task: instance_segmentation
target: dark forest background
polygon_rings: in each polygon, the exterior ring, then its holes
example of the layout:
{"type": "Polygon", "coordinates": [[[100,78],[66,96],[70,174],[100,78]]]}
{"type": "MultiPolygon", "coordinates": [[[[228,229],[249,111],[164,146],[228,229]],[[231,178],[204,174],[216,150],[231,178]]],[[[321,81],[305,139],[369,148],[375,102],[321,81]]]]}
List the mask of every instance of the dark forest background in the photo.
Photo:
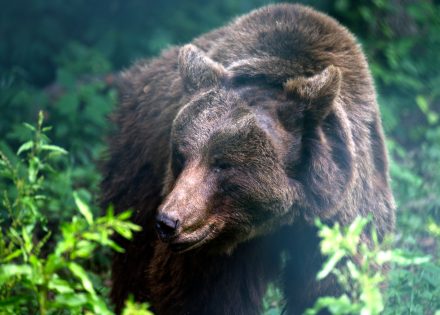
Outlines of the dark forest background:
{"type": "MultiPolygon", "coordinates": [[[[102,214],[97,206],[100,175],[97,167],[105,149],[105,138],[111,127],[106,117],[116,105],[117,95],[111,84],[114,74],[141,58],[153,58],[164,48],[189,42],[192,38],[226,23],[237,16],[270,2],[262,0],[195,0],[191,1],[105,0],[85,1],[41,0],[0,1],[0,221],[2,233],[0,243],[0,314],[35,313],[50,314],[83,313],[87,310],[93,313],[109,312],[106,299],[109,283],[109,252],[101,246],[119,248],[109,240],[112,233],[129,234],[137,228],[127,224],[127,217],[113,217],[108,212],[102,221],[95,219],[102,214]]],[[[438,1],[387,0],[360,1],[338,0],[311,0],[302,2],[326,13],[338,20],[356,35],[366,54],[375,80],[391,162],[392,185],[398,203],[396,233],[392,246],[406,251],[410,257],[428,257],[427,262],[391,269],[385,314],[440,314],[440,266],[438,253],[440,237],[440,5],[438,1]]],[[[282,303],[274,288],[266,305],[267,314],[278,314],[282,303]]],[[[146,314],[144,306],[130,304],[130,314],[146,314]]]]}

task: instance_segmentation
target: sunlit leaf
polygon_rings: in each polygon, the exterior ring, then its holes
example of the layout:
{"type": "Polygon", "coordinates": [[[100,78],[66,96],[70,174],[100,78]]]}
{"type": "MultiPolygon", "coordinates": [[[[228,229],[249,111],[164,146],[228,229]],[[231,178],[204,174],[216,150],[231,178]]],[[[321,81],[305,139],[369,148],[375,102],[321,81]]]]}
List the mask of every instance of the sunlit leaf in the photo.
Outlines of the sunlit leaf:
{"type": "Polygon", "coordinates": [[[89,225],[93,224],[93,217],[92,212],[91,212],[89,207],[86,203],[81,200],[77,192],[73,192],[73,197],[76,205],[81,214],[83,215],[89,225]]]}
{"type": "Polygon", "coordinates": [[[34,144],[35,143],[31,140],[29,141],[28,141],[22,144],[19,148],[16,154],[19,155],[24,152],[27,151],[31,150],[33,148],[34,144]]]}
{"type": "Polygon", "coordinates": [[[4,264],[0,266],[0,284],[2,284],[12,277],[25,276],[30,276],[32,273],[32,269],[29,265],[9,264],[4,264]]]}
{"type": "Polygon", "coordinates": [[[64,293],[62,294],[69,293],[73,293],[74,291],[70,283],[65,280],[62,279],[57,276],[55,276],[51,278],[48,284],[48,288],[51,290],[53,290],[59,293],[64,293]]]}
{"type": "Polygon", "coordinates": [[[68,152],[64,149],[58,146],[54,145],[43,144],[42,146],[41,144],[41,149],[45,151],[49,151],[56,152],[62,154],[67,154],[68,152]]]}
{"type": "Polygon", "coordinates": [[[92,284],[85,270],[78,264],[74,262],[71,262],[67,265],[69,269],[77,278],[79,278],[82,284],[83,288],[87,291],[92,294],[95,294],[95,292],[92,284]]]}

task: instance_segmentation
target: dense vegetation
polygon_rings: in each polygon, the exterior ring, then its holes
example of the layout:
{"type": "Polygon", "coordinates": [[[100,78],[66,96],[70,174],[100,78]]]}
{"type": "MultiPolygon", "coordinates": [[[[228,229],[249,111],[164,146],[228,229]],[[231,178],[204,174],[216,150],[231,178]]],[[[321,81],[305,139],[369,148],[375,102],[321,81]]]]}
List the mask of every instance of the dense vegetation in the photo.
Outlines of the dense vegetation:
{"type": "MultiPolygon", "coordinates": [[[[0,314],[75,314],[80,313],[111,314],[108,300],[110,249],[121,250],[111,239],[111,234],[118,233],[129,239],[139,228],[129,223],[129,212],[118,215],[98,209],[99,173],[97,166],[104,153],[104,139],[111,127],[106,118],[116,104],[116,93],[111,87],[112,74],[139,58],[153,56],[168,45],[182,43],[266,2],[262,0],[161,1],[79,0],[71,2],[53,0],[29,2],[20,0],[4,3],[0,12],[0,222],[0,314]]],[[[398,205],[396,235],[388,243],[367,251],[356,246],[356,234],[367,224],[361,219],[348,229],[322,226],[323,250],[330,257],[319,276],[333,273],[343,282],[352,277],[350,296],[321,300],[318,306],[331,305],[334,314],[440,314],[440,258],[438,254],[440,239],[440,77],[440,5],[437,1],[389,0],[359,1],[339,0],[335,1],[317,0],[305,2],[332,15],[357,35],[368,57],[376,83],[390,155],[393,186],[398,205]],[[377,288],[383,280],[371,267],[383,263],[391,264],[387,289],[382,294],[377,288]],[[333,267],[341,258],[354,255],[359,250],[366,258],[361,266],[345,265],[339,270],[333,267]]],[[[283,304],[275,284],[269,291],[265,303],[266,314],[279,314],[283,304]]],[[[146,306],[129,302],[125,314],[147,314],[146,306]]]]}

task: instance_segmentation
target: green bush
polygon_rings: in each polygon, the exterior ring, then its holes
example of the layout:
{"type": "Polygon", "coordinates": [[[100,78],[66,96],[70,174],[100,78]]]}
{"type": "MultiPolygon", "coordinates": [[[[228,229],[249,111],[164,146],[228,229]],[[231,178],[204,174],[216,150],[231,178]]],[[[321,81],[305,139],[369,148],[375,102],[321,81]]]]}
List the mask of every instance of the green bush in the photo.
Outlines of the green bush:
{"type": "MultiPolygon", "coordinates": [[[[341,228],[337,223],[331,227],[324,225],[318,221],[319,235],[322,239],[320,244],[322,253],[328,257],[317,277],[317,281],[333,275],[345,293],[337,297],[320,297],[314,307],[306,311],[306,315],[315,315],[322,309],[327,308],[334,315],[355,314],[369,315],[388,314],[405,314],[407,309],[399,309],[399,305],[394,304],[391,298],[395,292],[399,292],[398,282],[391,282],[387,284],[385,274],[380,272],[381,268],[387,269],[390,263],[394,271],[405,272],[406,268],[420,267],[426,270],[429,266],[430,258],[426,256],[419,257],[413,253],[396,248],[390,249],[390,242],[379,243],[374,229],[367,231],[366,227],[370,220],[363,218],[357,218],[350,226],[341,228]],[[370,246],[359,242],[363,233],[371,233],[373,242],[370,246]],[[380,290],[388,285],[385,296],[380,290]]],[[[431,297],[429,305],[423,305],[423,299],[417,301],[422,315],[440,308],[440,303],[431,297]]],[[[425,288],[425,294],[431,292],[425,288]]],[[[408,279],[401,279],[401,284],[408,279]]]]}
{"type": "MultiPolygon", "coordinates": [[[[43,113],[40,112],[37,126],[23,125],[33,133],[33,138],[20,146],[17,152],[17,159],[13,162],[0,151],[0,178],[2,187],[7,187],[0,198],[1,203],[0,214],[2,229],[0,236],[0,313],[5,314],[67,314],[113,314],[108,305],[102,277],[98,276],[87,270],[87,264],[94,256],[98,247],[105,247],[121,252],[122,248],[112,240],[112,235],[117,233],[128,239],[141,228],[129,221],[131,213],[128,211],[115,215],[110,207],[105,216],[95,217],[89,205],[80,197],[81,193],[73,190],[63,182],[59,183],[59,177],[55,176],[62,166],[62,161],[68,152],[58,146],[51,144],[45,133],[51,129],[43,126],[43,113]],[[55,226],[47,212],[54,194],[51,188],[60,184],[72,194],[77,212],[67,221],[56,221],[62,224],[55,226]]],[[[149,314],[144,306],[137,306],[129,302],[126,314],[149,314]]],[[[74,211],[65,208],[67,204],[57,210],[71,213],[74,211]]]]}

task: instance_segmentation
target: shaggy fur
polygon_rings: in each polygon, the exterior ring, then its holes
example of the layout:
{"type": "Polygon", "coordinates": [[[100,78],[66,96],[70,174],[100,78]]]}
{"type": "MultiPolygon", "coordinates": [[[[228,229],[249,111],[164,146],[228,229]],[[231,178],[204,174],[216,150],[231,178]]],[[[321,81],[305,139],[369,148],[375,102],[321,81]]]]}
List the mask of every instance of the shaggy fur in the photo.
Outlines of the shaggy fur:
{"type": "MultiPolygon", "coordinates": [[[[120,105],[113,118],[118,129],[109,142],[109,158],[105,165],[102,187],[104,207],[112,203],[117,210],[135,209],[133,221],[144,228],[132,241],[118,240],[126,250],[124,254],[116,254],[113,261],[111,296],[118,312],[129,294],[133,294],[137,301],[149,301],[157,314],[260,314],[263,296],[270,281],[280,281],[284,289],[287,314],[299,314],[320,296],[338,294],[340,290],[330,279],[317,283],[315,276],[322,262],[313,221],[317,217],[327,223],[349,224],[354,218],[371,214],[380,237],[391,231],[394,224],[394,204],[389,185],[388,168],[381,124],[372,81],[365,58],[353,36],[333,19],[300,5],[281,4],[264,7],[237,19],[228,25],[197,38],[189,45],[170,48],[153,60],[139,62],[119,76],[120,105]]],[[[370,237],[364,234],[363,241],[368,242],[370,237]]]]}

